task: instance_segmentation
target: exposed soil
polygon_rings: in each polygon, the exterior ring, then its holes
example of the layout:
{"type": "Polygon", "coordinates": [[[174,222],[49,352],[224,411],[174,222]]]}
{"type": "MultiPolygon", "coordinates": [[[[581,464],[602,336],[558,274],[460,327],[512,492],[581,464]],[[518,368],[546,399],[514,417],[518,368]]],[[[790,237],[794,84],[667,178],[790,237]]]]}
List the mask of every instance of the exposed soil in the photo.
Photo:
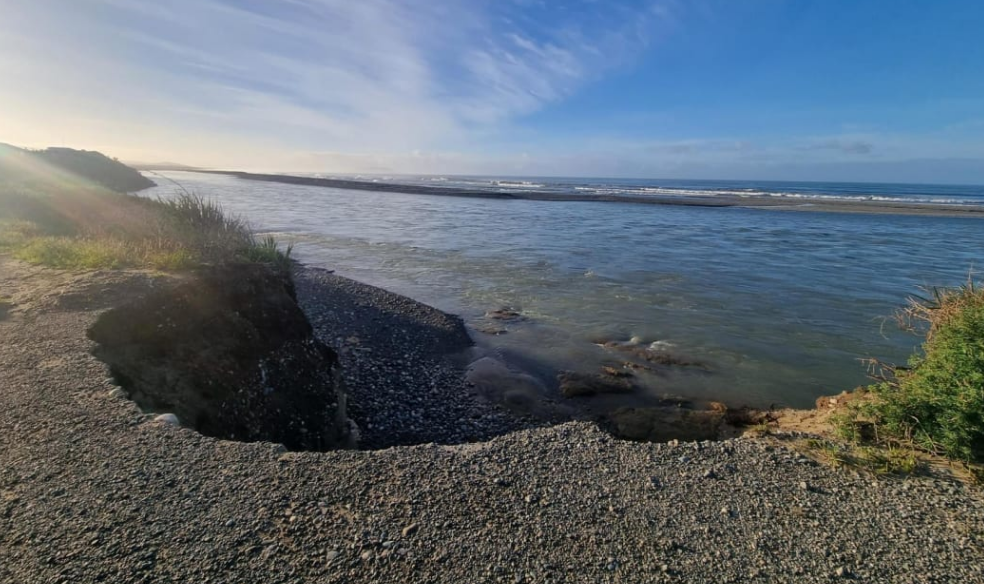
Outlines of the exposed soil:
{"type": "Polygon", "coordinates": [[[289,276],[262,265],[243,264],[211,268],[182,282],[166,285],[163,281],[145,295],[102,314],[88,332],[99,345],[95,355],[110,365],[114,378],[129,396],[146,411],[176,414],[178,420],[206,435],[234,440],[278,442],[293,450],[331,450],[355,445],[346,411],[346,397],[338,357],[332,349],[314,337],[313,330],[297,303],[289,276]]]}

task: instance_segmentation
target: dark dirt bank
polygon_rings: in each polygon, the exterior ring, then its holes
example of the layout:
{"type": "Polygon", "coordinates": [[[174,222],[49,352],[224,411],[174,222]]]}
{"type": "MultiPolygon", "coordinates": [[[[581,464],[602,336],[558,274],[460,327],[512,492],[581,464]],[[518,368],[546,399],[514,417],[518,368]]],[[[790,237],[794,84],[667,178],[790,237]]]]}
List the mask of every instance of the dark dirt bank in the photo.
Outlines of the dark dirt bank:
{"type": "Polygon", "coordinates": [[[327,450],[355,446],[346,409],[347,398],[337,354],[318,339],[297,303],[293,284],[288,275],[261,265],[241,264],[212,268],[176,283],[162,277],[149,292],[103,314],[88,332],[99,345],[94,355],[109,364],[114,378],[131,398],[147,411],[174,413],[178,420],[208,436],[235,440],[278,442],[293,450],[327,450]]]}
{"type": "MultiPolygon", "coordinates": [[[[11,299],[0,328],[0,582],[222,582],[227,583],[376,582],[984,582],[984,498],[979,490],[936,478],[880,479],[822,466],[774,442],[758,439],[662,444],[620,441],[583,422],[513,432],[482,443],[445,446],[431,444],[372,451],[288,452],[269,442],[230,442],[157,421],[120,394],[107,366],[92,354],[97,346],[86,334],[106,310],[152,295],[158,278],[143,272],[70,273],[32,267],[0,257],[0,296],[11,299]]],[[[455,325],[378,290],[367,303],[426,330],[455,325]]],[[[301,304],[317,284],[325,294],[347,285],[320,275],[297,285],[301,304]]],[[[383,332],[371,342],[398,342],[398,332],[383,332]]],[[[322,322],[344,322],[346,309],[322,322]]],[[[349,288],[354,304],[363,291],[349,288]]],[[[429,355],[440,360],[446,346],[429,355]]]]}

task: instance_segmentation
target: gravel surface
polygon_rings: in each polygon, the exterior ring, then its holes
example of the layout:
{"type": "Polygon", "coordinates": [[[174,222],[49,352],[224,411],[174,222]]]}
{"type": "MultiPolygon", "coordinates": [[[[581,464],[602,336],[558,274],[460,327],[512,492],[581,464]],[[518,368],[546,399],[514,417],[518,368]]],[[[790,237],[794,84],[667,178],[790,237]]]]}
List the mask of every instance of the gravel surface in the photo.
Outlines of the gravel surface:
{"type": "Polygon", "coordinates": [[[464,381],[465,353],[473,344],[461,319],[402,296],[315,268],[298,268],[294,273],[299,302],[322,341],[338,350],[349,397],[349,415],[359,427],[361,448],[367,449],[434,442],[445,444],[480,441],[532,425],[481,399],[464,381]]]}
{"type": "Polygon", "coordinates": [[[90,276],[100,294],[86,294],[86,281],[31,268],[0,258],[0,294],[13,297],[14,307],[0,322],[0,583],[163,582],[226,583],[371,582],[904,582],[984,582],[984,498],[979,490],[937,479],[877,480],[818,465],[774,443],[746,438],[717,443],[649,444],[619,441],[583,422],[511,433],[481,444],[412,446],[360,452],[286,453],[276,445],[235,443],[208,438],[145,415],[115,391],[105,366],[93,358],[85,332],[96,316],[84,299],[104,301],[138,275],[90,276]],[[60,303],[54,287],[72,286],[72,302],[60,303]]]}

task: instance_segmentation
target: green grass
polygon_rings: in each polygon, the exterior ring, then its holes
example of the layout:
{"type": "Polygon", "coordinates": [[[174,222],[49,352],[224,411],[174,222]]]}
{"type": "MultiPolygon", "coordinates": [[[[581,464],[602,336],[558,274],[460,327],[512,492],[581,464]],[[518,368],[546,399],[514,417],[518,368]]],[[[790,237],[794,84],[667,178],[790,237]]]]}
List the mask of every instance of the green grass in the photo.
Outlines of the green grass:
{"type": "Polygon", "coordinates": [[[104,268],[120,268],[129,267],[137,264],[131,250],[120,242],[102,239],[96,240],[62,237],[37,237],[14,250],[14,256],[27,262],[59,268],[87,269],[104,268]]]}
{"type": "Polygon", "coordinates": [[[880,382],[868,388],[870,394],[836,424],[847,438],[908,445],[965,462],[984,461],[984,291],[970,283],[958,288],[933,290],[926,298],[914,298],[899,314],[899,321],[907,328],[926,337],[921,350],[909,358],[908,367],[887,367],[880,382]],[[868,436],[861,435],[866,426],[868,436]]]}
{"type": "Polygon", "coordinates": [[[157,200],[90,189],[34,191],[4,188],[0,184],[0,251],[11,252],[17,258],[36,264],[66,269],[96,269],[149,268],[170,271],[186,270],[203,266],[237,262],[265,263],[286,271],[289,267],[292,245],[282,251],[277,241],[269,236],[258,240],[244,219],[226,215],[216,203],[190,193],[165,200],[157,200]]]}
{"type": "Polygon", "coordinates": [[[249,261],[260,263],[265,263],[274,265],[282,269],[288,269],[290,264],[290,258],[293,248],[293,244],[288,244],[284,250],[281,250],[279,243],[276,239],[268,235],[261,240],[255,241],[247,248],[246,257],[249,261]]]}
{"type": "Polygon", "coordinates": [[[910,475],[921,471],[923,467],[914,450],[910,448],[888,445],[863,445],[819,439],[810,439],[805,442],[805,447],[827,463],[840,467],[849,467],[870,472],[879,475],[910,475]]]}
{"type": "Polygon", "coordinates": [[[16,248],[12,254],[19,259],[35,264],[64,269],[101,269],[150,268],[168,271],[180,271],[200,266],[199,258],[192,251],[180,248],[172,250],[154,250],[123,240],[105,238],[95,239],[60,237],[36,237],[16,248]]]}
{"type": "Polygon", "coordinates": [[[0,223],[0,251],[10,250],[20,247],[30,240],[39,236],[43,233],[37,224],[29,221],[5,221],[0,223]]]}

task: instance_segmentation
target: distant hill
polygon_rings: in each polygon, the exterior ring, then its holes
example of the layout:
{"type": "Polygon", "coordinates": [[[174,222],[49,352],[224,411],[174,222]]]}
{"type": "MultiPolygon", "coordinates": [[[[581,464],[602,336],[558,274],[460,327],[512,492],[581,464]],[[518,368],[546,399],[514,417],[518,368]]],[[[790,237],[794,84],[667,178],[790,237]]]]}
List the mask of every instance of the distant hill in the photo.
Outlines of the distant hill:
{"type": "Polygon", "coordinates": [[[142,171],[194,171],[199,170],[202,168],[183,164],[170,162],[164,162],[150,163],[129,161],[125,164],[135,169],[142,171]]]}
{"type": "Polygon", "coordinates": [[[8,179],[27,180],[45,177],[27,177],[38,166],[30,164],[32,158],[72,175],[83,178],[109,189],[120,192],[133,192],[154,186],[156,184],[132,168],[95,151],[78,150],[61,147],[54,147],[41,150],[28,150],[0,143],[0,178],[8,179]]]}

